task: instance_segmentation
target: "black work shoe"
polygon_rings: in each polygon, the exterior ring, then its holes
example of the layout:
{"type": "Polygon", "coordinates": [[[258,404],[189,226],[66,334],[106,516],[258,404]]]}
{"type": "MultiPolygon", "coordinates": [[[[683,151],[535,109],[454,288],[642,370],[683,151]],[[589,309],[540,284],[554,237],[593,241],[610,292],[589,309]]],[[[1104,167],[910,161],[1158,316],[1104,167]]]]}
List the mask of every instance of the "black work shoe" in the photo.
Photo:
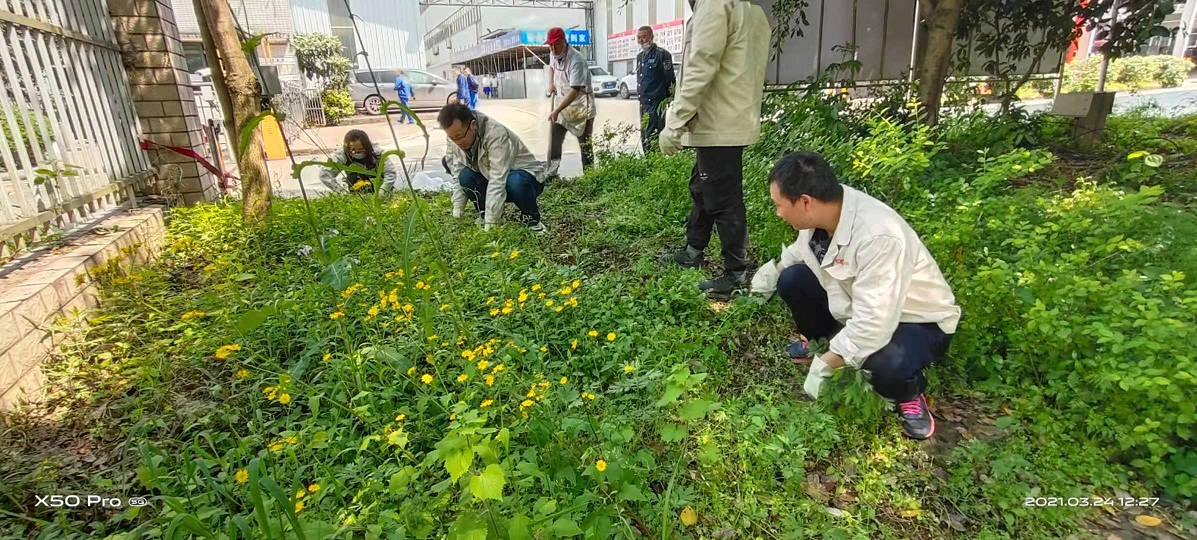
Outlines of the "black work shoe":
{"type": "Polygon", "coordinates": [[[742,274],[738,277],[730,273],[726,273],[717,278],[709,280],[705,280],[699,283],[699,289],[707,295],[707,297],[713,300],[729,300],[733,297],[747,292],[749,283],[744,274],[742,274]]]}
{"type": "Polygon", "coordinates": [[[924,395],[920,395],[913,400],[898,403],[897,409],[903,423],[903,434],[909,438],[919,440],[929,439],[935,432],[935,422],[930,412],[924,395]]]}
{"type": "Polygon", "coordinates": [[[687,268],[701,268],[705,263],[705,255],[699,250],[696,255],[692,255],[692,250],[687,245],[675,251],[663,255],[659,258],[663,262],[671,262],[687,268]]]}

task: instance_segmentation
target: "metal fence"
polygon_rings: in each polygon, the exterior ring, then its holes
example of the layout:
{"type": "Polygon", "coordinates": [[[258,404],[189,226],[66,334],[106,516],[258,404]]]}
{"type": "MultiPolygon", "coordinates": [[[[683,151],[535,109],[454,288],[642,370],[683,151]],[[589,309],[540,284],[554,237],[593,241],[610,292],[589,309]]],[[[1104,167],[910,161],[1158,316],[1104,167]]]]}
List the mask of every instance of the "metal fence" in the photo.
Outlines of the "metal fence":
{"type": "Polygon", "coordinates": [[[0,143],[0,255],[50,230],[66,231],[133,196],[131,181],[147,169],[147,162],[138,144],[139,129],[121,56],[104,0],[8,0],[0,3],[0,133],[5,138],[0,143]]]}
{"type": "Polygon", "coordinates": [[[327,120],[325,116],[318,88],[304,88],[300,81],[292,80],[283,81],[282,94],[276,97],[274,105],[277,110],[285,114],[283,129],[289,140],[294,140],[302,129],[327,125],[327,120]]]}

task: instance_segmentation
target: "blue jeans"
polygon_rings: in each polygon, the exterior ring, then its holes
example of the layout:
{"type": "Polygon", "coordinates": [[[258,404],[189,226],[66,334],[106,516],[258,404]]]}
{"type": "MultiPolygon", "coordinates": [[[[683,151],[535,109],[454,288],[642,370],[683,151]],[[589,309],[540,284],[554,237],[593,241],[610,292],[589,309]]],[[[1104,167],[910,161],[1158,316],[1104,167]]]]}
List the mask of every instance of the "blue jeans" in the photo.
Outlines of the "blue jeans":
{"type": "MultiPolygon", "coordinates": [[[[511,170],[506,177],[506,192],[508,202],[514,203],[521,212],[524,221],[530,224],[538,223],[541,218],[536,198],[543,192],[544,185],[536,180],[531,174],[522,170],[511,170]]],[[[480,173],[469,168],[464,168],[460,173],[458,179],[467,197],[474,205],[476,210],[480,215],[484,215],[486,204],[486,194],[489,181],[480,173]]]]}
{"type": "MultiPolygon", "coordinates": [[[[945,334],[936,323],[899,323],[889,343],[868,357],[861,368],[871,373],[870,381],[875,391],[882,396],[900,403],[913,400],[925,392],[927,382],[922,370],[944,356],[950,343],[951,335],[945,334]]],[[[797,264],[782,271],[777,284],[777,293],[789,307],[798,330],[809,340],[831,338],[841,330],[843,326],[830,314],[826,292],[812,271],[804,264],[797,264]]]]}
{"type": "Polygon", "coordinates": [[[470,92],[469,95],[468,104],[470,109],[477,109],[478,94],[475,92],[470,92]]]}
{"type": "MultiPolygon", "coordinates": [[[[405,110],[401,109],[400,114],[399,123],[405,123],[409,122],[414,123],[414,119],[405,110]]],[[[408,106],[408,98],[404,97],[400,97],[399,100],[405,107],[408,106]]]]}

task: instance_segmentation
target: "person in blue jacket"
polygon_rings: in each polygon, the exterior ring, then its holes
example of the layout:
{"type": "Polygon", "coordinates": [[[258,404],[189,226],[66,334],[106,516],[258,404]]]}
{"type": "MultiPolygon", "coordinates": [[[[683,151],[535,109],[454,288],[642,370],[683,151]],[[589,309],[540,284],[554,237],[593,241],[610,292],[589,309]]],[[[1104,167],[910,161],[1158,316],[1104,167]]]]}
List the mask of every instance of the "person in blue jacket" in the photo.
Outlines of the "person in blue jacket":
{"type": "Polygon", "coordinates": [[[469,105],[470,109],[477,109],[477,97],[480,90],[480,85],[476,77],[472,73],[470,67],[464,67],[464,74],[467,80],[467,86],[469,93],[469,105]]]}
{"type": "Polygon", "coordinates": [[[462,67],[458,66],[453,69],[455,77],[456,89],[456,98],[459,103],[469,106],[470,104],[470,94],[468,82],[468,78],[463,72],[462,67]]]}
{"type": "MultiPolygon", "coordinates": [[[[414,88],[402,69],[395,71],[394,87],[398,95],[398,99],[405,107],[409,105],[409,101],[414,95],[414,88]]],[[[415,119],[404,110],[400,110],[400,116],[399,123],[415,123],[415,119]]]]}

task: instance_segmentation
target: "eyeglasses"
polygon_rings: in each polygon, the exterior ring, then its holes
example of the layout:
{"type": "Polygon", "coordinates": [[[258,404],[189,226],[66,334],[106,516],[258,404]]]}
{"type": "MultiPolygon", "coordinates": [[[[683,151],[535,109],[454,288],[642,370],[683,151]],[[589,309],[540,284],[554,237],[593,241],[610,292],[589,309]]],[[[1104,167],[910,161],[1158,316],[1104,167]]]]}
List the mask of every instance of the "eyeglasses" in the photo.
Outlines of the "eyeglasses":
{"type": "Polygon", "coordinates": [[[470,132],[476,123],[476,120],[472,120],[465,130],[458,136],[449,135],[450,140],[460,145],[462,143],[467,139],[470,132]]]}

